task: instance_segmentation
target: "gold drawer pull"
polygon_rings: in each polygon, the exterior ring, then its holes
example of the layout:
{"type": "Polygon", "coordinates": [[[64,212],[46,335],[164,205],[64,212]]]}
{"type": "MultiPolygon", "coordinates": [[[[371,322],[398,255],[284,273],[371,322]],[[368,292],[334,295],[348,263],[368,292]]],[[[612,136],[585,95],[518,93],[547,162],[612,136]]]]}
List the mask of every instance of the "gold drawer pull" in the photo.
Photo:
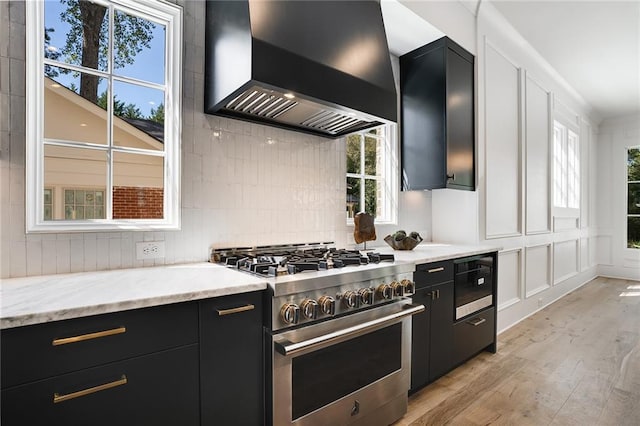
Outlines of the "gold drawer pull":
{"type": "Polygon", "coordinates": [[[121,375],[121,379],[108,383],[78,391],[67,394],[59,395],[58,393],[54,393],[53,398],[53,403],[58,403],[73,399],[116,387],[127,384],[127,379],[125,375],[121,375]]]}
{"type": "Polygon", "coordinates": [[[217,309],[218,315],[221,316],[239,313],[252,310],[256,307],[252,304],[247,304],[247,305],[234,308],[226,309],[217,309]]]}
{"type": "Polygon", "coordinates": [[[483,323],[487,321],[486,320],[485,318],[475,318],[471,320],[467,323],[473,326],[478,326],[483,323]]]}
{"type": "Polygon", "coordinates": [[[126,327],[119,327],[113,329],[92,333],[76,336],[65,338],[54,339],[52,342],[52,346],[57,346],[72,343],[88,340],[109,336],[119,334],[126,333],[126,327]]]}
{"type": "Polygon", "coordinates": [[[445,268],[444,267],[440,267],[438,268],[430,269],[429,268],[428,273],[432,273],[444,271],[445,268]]]}

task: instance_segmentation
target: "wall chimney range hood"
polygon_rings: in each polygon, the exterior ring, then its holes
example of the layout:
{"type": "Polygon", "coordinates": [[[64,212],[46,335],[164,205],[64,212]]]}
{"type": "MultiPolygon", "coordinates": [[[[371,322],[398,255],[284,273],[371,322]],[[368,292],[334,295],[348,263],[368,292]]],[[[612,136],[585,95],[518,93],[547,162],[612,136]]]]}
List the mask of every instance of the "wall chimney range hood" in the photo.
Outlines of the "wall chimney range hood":
{"type": "Polygon", "coordinates": [[[331,138],[336,138],[357,131],[397,121],[397,105],[395,85],[379,1],[271,1],[267,0],[223,1],[209,0],[206,5],[205,112],[240,119],[292,129],[331,138]]]}

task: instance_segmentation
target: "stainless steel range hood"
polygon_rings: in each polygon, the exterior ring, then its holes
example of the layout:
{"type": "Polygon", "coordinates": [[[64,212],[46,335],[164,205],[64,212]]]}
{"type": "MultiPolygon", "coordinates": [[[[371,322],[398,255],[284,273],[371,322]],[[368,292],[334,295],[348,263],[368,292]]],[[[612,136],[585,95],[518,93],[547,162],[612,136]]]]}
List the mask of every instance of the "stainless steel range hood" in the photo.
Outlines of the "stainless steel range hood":
{"type": "Polygon", "coordinates": [[[284,1],[207,1],[206,18],[205,112],[282,127],[333,138],[383,124],[397,121],[396,92],[379,1],[284,1]]]}

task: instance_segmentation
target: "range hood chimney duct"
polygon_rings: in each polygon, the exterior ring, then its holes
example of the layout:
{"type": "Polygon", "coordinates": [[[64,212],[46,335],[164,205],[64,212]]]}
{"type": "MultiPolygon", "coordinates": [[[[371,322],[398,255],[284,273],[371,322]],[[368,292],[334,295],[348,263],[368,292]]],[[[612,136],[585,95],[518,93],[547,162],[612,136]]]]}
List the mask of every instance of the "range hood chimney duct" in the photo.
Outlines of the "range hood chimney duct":
{"type": "Polygon", "coordinates": [[[397,121],[397,104],[395,85],[379,1],[267,1],[263,0],[227,1],[208,0],[206,5],[205,112],[292,129],[331,138],[336,138],[357,131],[397,121]]]}

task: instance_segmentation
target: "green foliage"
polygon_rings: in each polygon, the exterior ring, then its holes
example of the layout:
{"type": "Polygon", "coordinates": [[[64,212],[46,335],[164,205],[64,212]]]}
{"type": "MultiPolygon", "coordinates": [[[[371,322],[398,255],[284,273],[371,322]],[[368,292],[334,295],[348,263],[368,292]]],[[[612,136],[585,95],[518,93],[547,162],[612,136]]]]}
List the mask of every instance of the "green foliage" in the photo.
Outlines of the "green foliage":
{"type": "MultiPolygon", "coordinates": [[[[105,69],[107,65],[108,51],[108,21],[105,7],[86,0],[60,0],[61,3],[67,6],[66,11],[60,14],[61,21],[69,24],[71,28],[67,34],[66,43],[62,52],[71,64],[80,64],[84,55],[97,55],[100,69],[105,69]],[[99,35],[99,49],[95,51],[88,51],[85,42],[84,28],[96,31],[99,35]]],[[[132,64],[135,60],[135,56],[145,48],[149,48],[153,38],[152,31],[155,27],[153,23],[144,19],[129,15],[118,11],[114,17],[114,68],[120,68],[127,64],[132,64]]]]}
{"type": "MultiPolygon", "coordinates": [[[[61,4],[66,5],[66,10],[60,14],[61,21],[69,24],[70,28],[66,35],[66,42],[60,53],[64,56],[66,62],[87,67],[103,70],[107,68],[109,38],[107,8],[99,4],[86,0],[60,0],[61,4]]],[[[113,68],[121,68],[128,64],[134,64],[135,56],[145,48],[149,48],[155,26],[152,22],[117,11],[114,16],[113,53],[113,68]]],[[[98,80],[96,76],[83,74],[81,80],[80,95],[91,101],[95,101],[97,97],[98,85],[98,80]]]]}
{"type": "Polygon", "coordinates": [[[640,181],[640,148],[629,148],[628,151],[628,158],[627,162],[628,172],[628,181],[640,181]]]}
{"type": "Polygon", "coordinates": [[[152,108],[149,115],[148,119],[155,122],[160,123],[164,123],[164,105],[162,102],[156,109],[152,108]]]}
{"type": "MultiPolygon", "coordinates": [[[[127,118],[133,118],[140,119],[144,117],[140,110],[136,105],[132,103],[126,104],[122,101],[118,100],[116,96],[114,96],[113,109],[113,114],[120,117],[127,118]]],[[[96,104],[102,108],[106,110],[107,108],[108,97],[107,96],[107,91],[104,91],[98,96],[96,104]]]]}
{"type": "MultiPolygon", "coordinates": [[[[50,33],[55,32],[55,28],[48,28],[44,27],[44,57],[48,59],[54,60],[58,60],[61,54],[58,50],[51,46],[51,38],[50,33]]],[[[50,78],[58,77],[59,73],[56,69],[45,63],[45,75],[50,78]]]]}
{"type": "MultiPolygon", "coordinates": [[[[628,199],[627,201],[628,209],[627,213],[635,215],[640,214],[640,148],[628,148],[627,170],[628,182],[627,186],[628,194],[628,199]]],[[[628,216],[627,221],[627,248],[640,249],[640,217],[636,216],[628,216]]]]}
{"type": "MultiPolygon", "coordinates": [[[[347,165],[347,173],[360,174],[375,175],[375,170],[377,151],[376,140],[372,138],[367,138],[367,143],[363,143],[363,136],[360,134],[352,134],[347,137],[346,145],[347,165]],[[361,156],[363,144],[364,146],[364,166],[362,163],[362,156],[361,156]]],[[[360,199],[361,192],[364,188],[364,196],[365,202],[364,211],[369,214],[376,216],[377,210],[377,181],[373,179],[359,178],[349,178],[348,183],[347,194],[352,196],[346,198],[356,201],[360,199]]],[[[356,213],[363,210],[359,202],[357,202],[356,213]]]]}
{"type": "Polygon", "coordinates": [[[627,224],[627,247],[629,248],[640,249],[640,217],[628,217],[627,224]]]}

